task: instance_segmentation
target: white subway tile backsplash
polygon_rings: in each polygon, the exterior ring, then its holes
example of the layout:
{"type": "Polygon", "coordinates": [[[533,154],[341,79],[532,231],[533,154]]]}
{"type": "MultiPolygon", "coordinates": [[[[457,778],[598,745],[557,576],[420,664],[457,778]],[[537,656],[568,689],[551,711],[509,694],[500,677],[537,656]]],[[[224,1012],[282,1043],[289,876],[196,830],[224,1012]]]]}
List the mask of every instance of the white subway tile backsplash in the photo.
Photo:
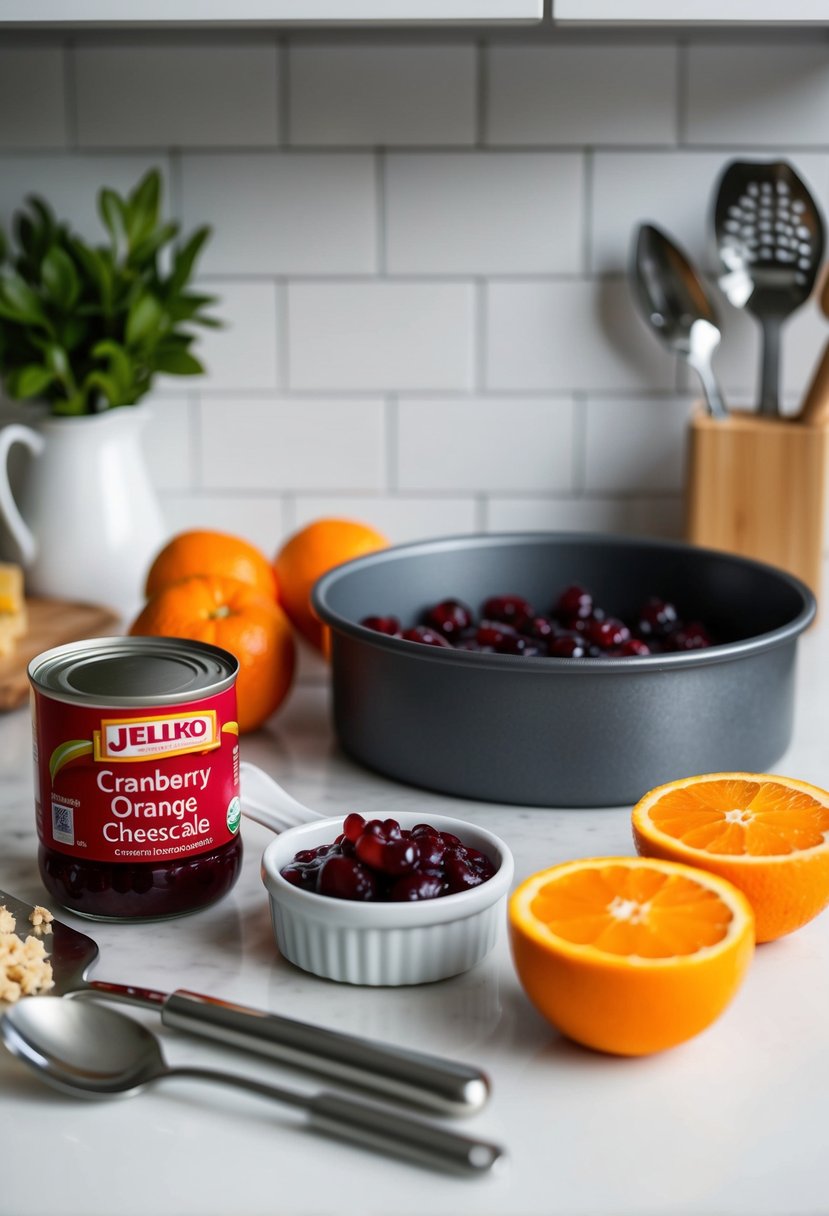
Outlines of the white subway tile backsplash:
{"type": "Polygon", "coordinates": [[[28,194],[40,195],[49,203],[59,219],[68,222],[71,228],[88,240],[100,243],[105,237],[105,231],[98,216],[97,205],[98,193],[103,186],[108,186],[123,194],[132,189],[148,169],[156,167],[162,171],[164,186],[163,208],[168,215],[171,210],[169,158],[163,153],[122,155],[117,154],[80,155],[68,153],[46,153],[27,155],[0,155],[0,224],[6,229],[12,213],[18,209],[28,194]]]}
{"type": "Polygon", "coordinates": [[[78,144],[82,147],[116,147],[157,146],[160,138],[170,147],[274,145],[278,138],[278,89],[276,42],[266,40],[257,44],[151,45],[80,45],[74,52],[78,144]]]}
{"type": "Polygon", "coordinates": [[[259,495],[238,491],[234,493],[181,493],[161,492],[161,505],[168,534],[173,535],[180,531],[196,528],[210,529],[241,536],[260,548],[267,557],[274,557],[288,529],[284,500],[277,496],[259,495]]]}
{"type": "Polygon", "coordinates": [[[340,495],[330,492],[324,495],[299,497],[295,504],[295,526],[300,527],[316,519],[324,517],[342,517],[360,521],[375,528],[388,538],[391,543],[398,544],[439,536],[474,533],[479,530],[475,499],[471,497],[447,496],[440,497],[391,495],[373,497],[340,495]]]}
{"type": "Polygon", "coordinates": [[[521,498],[495,497],[489,500],[487,510],[487,531],[528,531],[604,532],[675,539],[682,538],[683,507],[681,498],[675,495],[654,497],[575,497],[555,498],[527,497],[521,498]]]}
{"type": "Polygon", "coordinates": [[[398,428],[398,476],[401,491],[465,491],[490,494],[509,491],[546,492],[572,489],[574,410],[572,399],[498,398],[479,397],[467,399],[407,399],[400,401],[398,428]]]}
{"type": "Polygon", "coordinates": [[[487,143],[521,145],[534,144],[631,145],[675,143],[677,136],[676,82],[678,55],[676,46],[627,46],[621,54],[618,45],[527,46],[494,44],[487,52],[488,82],[486,133],[487,143]]]}
{"type": "Polygon", "coordinates": [[[234,275],[372,273],[376,268],[377,254],[375,176],[370,155],[343,153],[291,153],[242,153],[238,155],[185,154],[181,159],[182,209],[188,227],[211,223],[215,234],[206,251],[202,265],[206,273],[234,275]]]}
{"type": "Polygon", "coordinates": [[[143,442],[151,478],[158,490],[185,491],[192,488],[194,483],[194,440],[193,403],[189,396],[167,396],[155,391],[144,400],[151,414],[144,432],[143,442]]]}
{"type": "Polygon", "coordinates": [[[470,152],[390,155],[387,160],[387,265],[390,273],[477,274],[528,273],[575,273],[582,268],[583,161],[581,155],[566,153],[470,152]]]}
{"type": "Polygon", "coordinates": [[[207,370],[207,378],[193,381],[165,377],[166,388],[195,386],[211,391],[276,389],[280,372],[278,352],[278,313],[276,287],[271,283],[203,279],[197,285],[197,290],[217,297],[217,302],[209,312],[224,323],[220,329],[200,329],[194,353],[203,360],[207,370]]]}
{"type": "Polygon", "coordinates": [[[400,42],[365,45],[297,45],[290,48],[290,142],[299,145],[470,145],[476,138],[476,48],[471,44],[450,45],[409,45],[400,42]]]}
{"type": "MultiPolygon", "coordinates": [[[[195,525],[240,533],[272,555],[288,532],[322,514],[364,518],[396,542],[483,530],[562,529],[681,536],[686,423],[700,388],[696,376],[657,342],[635,310],[627,278],[631,242],[639,222],[653,220],[685,247],[719,298],[709,228],[713,191],[724,166],[733,159],[788,159],[826,207],[829,198],[829,61],[818,39],[752,39],[733,30],[726,41],[685,33],[566,34],[543,42],[530,32],[312,36],[292,32],[185,32],[8,37],[0,48],[0,223],[5,231],[26,194],[40,194],[86,239],[103,240],[95,199],[104,184],[127,193],[151,165],[164,172],[166,214],[181,220],[184,233],[212,224],[196,288],[215,295],[223,329],[198,333],[205,377],[160,377],[150,401],[154,416],[145,437],[151,473],[161,493],[170,532],[195,525]]],[[[713,360],[729,404],[751,408],[756,396],[761,334],[753,317],[719,302],[724,339],[713,360]]],[[[793,413],[829,338],[829,324],[812,299],[782,329],[783,410],[793,413]]]]}
{"type": "Polygon", "coordinates": [[[203,486],[210,488],[232,488],[240,485],[277,492],[323,490],[334,484],[343,490],[370,491],[383,489],[386,483],[384,405],[382,399],[327,400],[307,398],[224,398],[208,398],[201,403],[203,486]]]}
{"type": "Polygon", "coordinates": [[[778,144],[794,146],[827,144],[826,134],[829,123],[829,76],[825,43],[821,39],[787,45],[777,40],[767,45],[735,46],[699,45],[688,48],[686,141],[714,145],[742,144],[756,148],[766,148],[778,144]]]}
{"type": "Polygon", "coordinates": [[[609,494],[630,492],[645,493],[680,491],[683,482],[686,433],[692,406],[691,398],[663,397],[610,397],[590,397],[586,404],[585,487],[586,493],[609,494]]]}
{"type": "MultiPolygon", "coordinates": [[[[621,273],[627,268],[635,228],[643,221],[654,222],[681,244],[703,273],[718,273],[710,232],[710,217],[717,182],[726,165],[735,159],[766,159],[783,154],[778,151],[762,154],[735,147],[726,152],[685,150],[674,152],[637,151],[596,153],[593,166],[591,230],[592,234],[591,270],[595,273],[621,273]]],[[[829,155],[809,152],[787,157],[821,199],[829,197],[829,155]]]]}
{"type": "Polygon", "coordinates": [[[380,282],[352,282],[333,284],[289,284],[288,292],[289,383],[292,389],[325,390],[463,390],[471,387],[473,366],[474,294],[471,285],[452,283],[380,282]]]}
{"type": "Polygon", "coordinates": [[[7,45],[0,48],[0,149],[36,149],[65,147],[67,142],[67,127],[64,108],[65,86],[65,52],[61,46],[31,46],[7,45]]]}
{"type": "Polygon", "coordinates": [[[494,390],[593,390],[640,389],[672,391],[675,385],[675,361],[651,336],[635,313],[627,282],[617,279],[531,283],[490,283],[487,298],[487,386],[494,390]]]}

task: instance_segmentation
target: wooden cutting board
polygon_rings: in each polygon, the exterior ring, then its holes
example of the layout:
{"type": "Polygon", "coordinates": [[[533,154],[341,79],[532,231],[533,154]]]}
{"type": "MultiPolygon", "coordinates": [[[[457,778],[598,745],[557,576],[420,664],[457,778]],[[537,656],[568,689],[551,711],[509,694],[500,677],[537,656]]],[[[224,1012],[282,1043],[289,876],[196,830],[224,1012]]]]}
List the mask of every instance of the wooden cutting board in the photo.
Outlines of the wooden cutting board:
{"type": "Polygon", "coordinates": [[[32,658],[49,648],[89,637],[103,636],[120,632],[120,618],[107,608],[58,600],[30,598],[26,600],[28,619],[28,632],[17,641],[15,650],[9,655],[0,657],[0,712],[15,709],[27,701],[29,690],[27,667],[32,658]]]}

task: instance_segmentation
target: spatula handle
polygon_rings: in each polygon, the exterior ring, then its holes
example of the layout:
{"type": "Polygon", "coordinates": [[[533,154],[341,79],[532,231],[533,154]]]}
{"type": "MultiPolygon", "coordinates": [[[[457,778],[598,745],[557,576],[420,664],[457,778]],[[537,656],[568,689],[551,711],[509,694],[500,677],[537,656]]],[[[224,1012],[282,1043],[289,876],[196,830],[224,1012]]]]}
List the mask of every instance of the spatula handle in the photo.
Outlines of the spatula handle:
{"type": "Polygon", "coordinates": [[[368,1040],[180,989],[170,995],[161,1008],[161,1018],[165,1025],[219,1041],[224,1044],[248,1050],[341,1082],[352,1083],[402,1103],[415,1105],[443,1114],[459,1115],[472,1113],[484,1106],[490,1090],[487,1075],[469,1065],[391,1045],[374,1043],[368,1040]]]}

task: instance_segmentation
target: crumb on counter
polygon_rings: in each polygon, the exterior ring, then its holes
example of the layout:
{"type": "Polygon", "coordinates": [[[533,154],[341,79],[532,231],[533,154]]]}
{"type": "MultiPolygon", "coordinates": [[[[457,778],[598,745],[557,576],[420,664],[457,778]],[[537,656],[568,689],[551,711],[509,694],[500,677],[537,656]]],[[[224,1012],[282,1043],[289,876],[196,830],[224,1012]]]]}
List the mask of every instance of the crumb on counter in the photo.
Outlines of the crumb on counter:
{"type": "MultiPolygon", "coordinates": [[[[46,956],[44,942],[32,934],[23,939],[17,935],[15,918],[4,906],[0,906],[0,1001],[11,1003],[23,996],[46,992],[54,986],[51,963],[46,956]]],[[[42,930],[53,919],[47,909],[35,908],[30,918],[35,926],[42,930]],[[45,913],[45,917],[41,916],[35,921],[37,913],[45,913]]]]}

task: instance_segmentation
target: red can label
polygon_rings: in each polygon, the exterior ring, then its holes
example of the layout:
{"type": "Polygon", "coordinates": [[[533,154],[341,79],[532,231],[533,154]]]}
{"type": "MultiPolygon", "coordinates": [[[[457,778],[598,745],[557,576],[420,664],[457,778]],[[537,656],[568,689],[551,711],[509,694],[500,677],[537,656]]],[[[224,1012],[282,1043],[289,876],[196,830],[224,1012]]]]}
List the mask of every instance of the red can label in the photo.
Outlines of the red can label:
{"type": "Polygon", "coordinates": [[[234,839],[240,822],[238,730],[235,687],[207,698],[158,709],[118,710],[64,703],[35,690],[33,696],[36,816],[39,838],[45,846],[81,859],[115,862],[155,862],[187,858],[210,852],[234,839]]]}

